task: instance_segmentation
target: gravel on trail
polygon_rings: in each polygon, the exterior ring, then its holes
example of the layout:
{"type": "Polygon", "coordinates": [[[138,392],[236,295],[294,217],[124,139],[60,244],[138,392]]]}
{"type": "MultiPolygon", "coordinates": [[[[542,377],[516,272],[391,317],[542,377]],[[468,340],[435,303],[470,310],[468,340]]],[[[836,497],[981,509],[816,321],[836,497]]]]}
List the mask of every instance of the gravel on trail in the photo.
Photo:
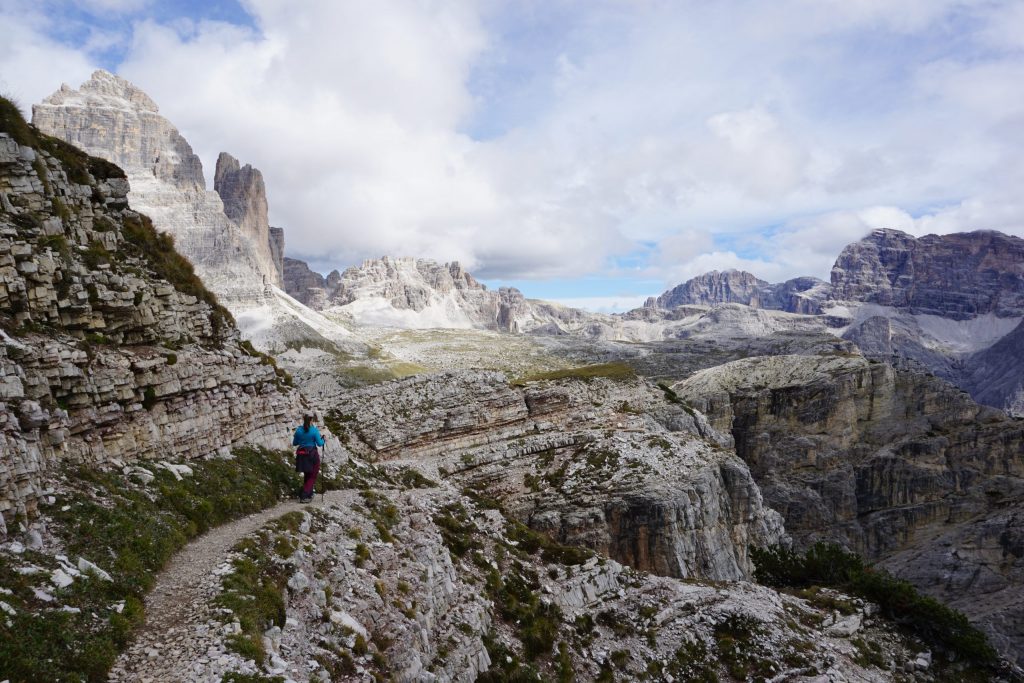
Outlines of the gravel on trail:
{"type": "Polygon", "coordinates": [[[211,602],[220,590],[221,576],[215,572],[238,541],[286,513],[326,504],[319,494],[313,503],[303,505],[295,500],[284,502],[260,512],[215,528],[190,543],[175,555],[157,578],[154,587],[145,600],[146,620],[132,643],[120,656],[110,671],[108,680],[113,683],[147,683],[218,682],[237,658],[219,647],[221,631],[229,627],[216,618],[211,602]]]}

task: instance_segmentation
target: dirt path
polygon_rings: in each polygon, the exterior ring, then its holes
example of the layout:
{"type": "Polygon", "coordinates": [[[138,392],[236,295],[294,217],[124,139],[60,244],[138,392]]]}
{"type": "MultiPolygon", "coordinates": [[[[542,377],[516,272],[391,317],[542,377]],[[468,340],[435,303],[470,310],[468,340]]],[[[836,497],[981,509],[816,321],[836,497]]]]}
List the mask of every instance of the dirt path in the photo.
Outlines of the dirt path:
{"type": "MultiPolygon", "coordinates": [[[[304,506],[295,501],[284,502],[261,512],[218,527],[191,542],[174,556],[168,565],[158,576],[155,586],[146,599],[146,622],[133,642],[121,655],[110,672],[109,681],[125,683],[180,683],[184,681],[220,681],[227,659],[217,645],[217,634],[225,626],[216,619],[210,603],[219,590],[220,576],[213,573],[240,539],[256,531],[273,519],[290,512],[324,505],[323,498],[318,495],[313,503],[304,506]]],[[[329,492],[326,503],[330,504],[333,492],[329,492]]]]}

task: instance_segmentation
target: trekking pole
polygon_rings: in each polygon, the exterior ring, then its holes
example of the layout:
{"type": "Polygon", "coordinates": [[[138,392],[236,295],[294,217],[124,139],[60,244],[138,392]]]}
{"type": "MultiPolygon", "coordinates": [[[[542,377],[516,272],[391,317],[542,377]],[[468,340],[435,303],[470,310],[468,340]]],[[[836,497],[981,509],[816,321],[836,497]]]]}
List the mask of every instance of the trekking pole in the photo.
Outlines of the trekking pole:
{"type": "Polygon", "coordinates": [[[323,448],[323,456],[321,457],[320,470],[317,477],[321,490],[321,500],[322,504],[325,504],[325,497],[326,487],[321,478],[325,475],[326,447],[326,442],[323,448]]]}

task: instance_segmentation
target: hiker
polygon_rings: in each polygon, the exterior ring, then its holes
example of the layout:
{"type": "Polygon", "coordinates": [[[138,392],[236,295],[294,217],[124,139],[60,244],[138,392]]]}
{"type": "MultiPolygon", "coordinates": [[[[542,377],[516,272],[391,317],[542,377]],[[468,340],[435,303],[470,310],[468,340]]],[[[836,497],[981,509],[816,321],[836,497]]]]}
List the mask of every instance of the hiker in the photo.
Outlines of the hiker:
{"type": "Polygon", "coordinates": [[[307,503],[312,500],[314,493],[314,488],[320,467],[320,455],[317,447],[323,447],[325,442],[317,427],[312,424],[314,416],[311,412],[303,415],[303,425],[296,428],[293,438],[293,446],[297,446],[296,453],[296,470],[304,473],[304,481],[299,496],[300,502],[307,503]]]}

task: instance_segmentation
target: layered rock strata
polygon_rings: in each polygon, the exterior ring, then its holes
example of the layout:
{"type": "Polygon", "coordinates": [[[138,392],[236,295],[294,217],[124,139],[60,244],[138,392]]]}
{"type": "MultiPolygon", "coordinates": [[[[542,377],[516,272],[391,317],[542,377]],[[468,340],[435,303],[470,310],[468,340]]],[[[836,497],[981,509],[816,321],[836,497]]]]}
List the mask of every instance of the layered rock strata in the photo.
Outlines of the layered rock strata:
{"type": "Polygon", "coordinates": [[[174,237],[176,246],[191,262],[204,283],[234,315],[245,337],[264,351],[279,352],[290,344],[309,342],[357,353],[365,350],[351,341],[351,332],[291,299],[277,285],[282,284],[283,232],[272,233],[267,221],[266,193],[260,172],[248,165],[241,168],[231,155],[221,155],[216,183],[227,198],[206,189],[201,162],[174,126],[159,114],[156,104],[132,83],[104,71],[98,71],[77,91],[65,86],[33,108],[33,120],[40,129],[123,167],[131,183],[131,204],[149,216],[156,227],[174,237]]]}
{"type": "Polygon", "coordinates": [[[1011,512],[1024,506],[1024,420],[1010,419],[997,410],[977,405],[964,393],[934,377],[904,371],[857,356],[790,356],[749,358],[702,371],[675,386],[681,398],[707,415],[712,425],[733,435],[737,453],[749,466],[769,506],[783,514],[787,531],[803,547],[817,540],[836,541],[890,567],[925,590],[948,598],[955,584],[958,594],[957,606],[983,626],[1004,652],[1024,652],[1024,601],[1015,598],[1024,570],[1014,539],[1024,534],[1024,518],[1011,512]]]}
{"type": "Polygon", "coordinates": [[[31,513],[46,488],[46,471],[58,461],[92,462],[205,455],[239,442],[285,445],[288,425],[301,408],[297,394],[286,387],[266,360],[241,348],[231,317],[193,275],[187,262],[128,203],[129,185],[120,169],[25,127],[12,134],[0,132],[0,447],[0,513],[31,513]]]}
{"type": "Polygon", "coordinates": [[[683,306],[713,306],[721,304],[741,304],[756,308],[772,309],[804,314],[817,314],[821,312],[821,303],[828,298],[829,284],[812,277],[802,277],[775,284],[762,280],[747,271],[734,270],[712,271],[693,278],[665,292],[657,298],[651,297],[646,302],[643,308],[671,310],[683,306]]]}
{"type": "Polygon", "coordinates": [[[513,387],[500,374],[469,372],[410,379],[361,390],[339,404],[334,415],[350,437],[349,448],[363,457],[437,467],[500,500],[517,517],[561,542],[589,547],[631,566],[672,576],[735,580],[749,577],[752,569],[746,548],[781,541],[784,533],[777,514],[766,508],[746,466],[722,446],[721,436],[641,380],[578,380],[513,387]]]}

